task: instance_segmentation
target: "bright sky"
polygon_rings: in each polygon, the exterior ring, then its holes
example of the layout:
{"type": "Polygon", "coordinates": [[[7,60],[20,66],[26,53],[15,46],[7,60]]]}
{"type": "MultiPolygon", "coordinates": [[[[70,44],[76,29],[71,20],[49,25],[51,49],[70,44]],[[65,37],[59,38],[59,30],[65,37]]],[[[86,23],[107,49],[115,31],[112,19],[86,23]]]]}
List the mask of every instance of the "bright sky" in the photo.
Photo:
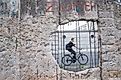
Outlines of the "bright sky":
{"type": "Polygon", "coordinates": [[[76,24],[78,27],[86,24],[88,23],[85,21],[78,21],[80,22],[75,21],[74,22],[70,22],[64,25],[59,26],[58,29],[58,30],[62,30],[64,26],[64,30],[74,30],[76,28],[76,24]]]}

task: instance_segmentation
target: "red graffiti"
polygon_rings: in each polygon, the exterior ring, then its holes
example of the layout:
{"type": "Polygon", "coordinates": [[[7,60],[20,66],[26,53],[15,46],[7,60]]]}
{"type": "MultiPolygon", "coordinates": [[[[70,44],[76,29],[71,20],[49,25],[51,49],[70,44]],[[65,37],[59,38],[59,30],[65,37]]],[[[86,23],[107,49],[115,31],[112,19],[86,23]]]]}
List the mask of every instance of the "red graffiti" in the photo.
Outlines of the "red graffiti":
{"type": "MultiPolygon", "coordinates": [[[[65,3],[61,3],[60,6],[60,11],[62,12],[74,10],[76,7],[81,8],[83,8],[83,10],[88,11],[92,11],[95,6],[94,2],[90,1],[80,2],[76,1],[78,2],[68,3],[69,4],[65,3]]],[[[47,3],[46,12],[53,12],[55,4],[52,3],[54,2],[49,2],[47,3]]]]}
{"type": "Polygon", "coordinates": [[[54,4],[53,6],[53,3],[49,2],[47,2],[47,5],[46,12],[52,12],[53,8],[54,4]]]}

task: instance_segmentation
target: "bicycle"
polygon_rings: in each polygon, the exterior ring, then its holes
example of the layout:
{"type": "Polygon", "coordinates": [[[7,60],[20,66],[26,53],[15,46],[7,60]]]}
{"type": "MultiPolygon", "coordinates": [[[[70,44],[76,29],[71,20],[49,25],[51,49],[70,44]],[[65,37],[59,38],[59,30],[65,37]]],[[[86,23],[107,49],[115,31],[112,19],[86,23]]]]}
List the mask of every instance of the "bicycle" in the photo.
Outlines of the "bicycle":
{"type": "Polygon", "coordinates": [[[71,54],[67,54],[62,57],[61,62],[66,66],[72,65],[71,64],[76,62],[77,61],[82,65],[84,65],[88,63],[88,56],[87,55],[82,53],[79,51],[78,56],[77,54],[76,59],[72,57],[74,56],[71,56],[71,54]],[[74,62],[74,60],[75,60],[75,61],[74,62]]]}

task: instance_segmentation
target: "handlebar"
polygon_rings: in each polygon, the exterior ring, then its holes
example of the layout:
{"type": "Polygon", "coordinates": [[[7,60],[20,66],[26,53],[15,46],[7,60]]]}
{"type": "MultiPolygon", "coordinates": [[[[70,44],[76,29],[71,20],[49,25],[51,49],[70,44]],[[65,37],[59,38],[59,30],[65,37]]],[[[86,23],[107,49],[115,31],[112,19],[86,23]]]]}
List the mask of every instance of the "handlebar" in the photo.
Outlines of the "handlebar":
{"type": "Polygon", "coordinates": [[[79,48],[75,46],[75,48],[79,49],[80,50],[84,49],[83,48],[79,48]]]}

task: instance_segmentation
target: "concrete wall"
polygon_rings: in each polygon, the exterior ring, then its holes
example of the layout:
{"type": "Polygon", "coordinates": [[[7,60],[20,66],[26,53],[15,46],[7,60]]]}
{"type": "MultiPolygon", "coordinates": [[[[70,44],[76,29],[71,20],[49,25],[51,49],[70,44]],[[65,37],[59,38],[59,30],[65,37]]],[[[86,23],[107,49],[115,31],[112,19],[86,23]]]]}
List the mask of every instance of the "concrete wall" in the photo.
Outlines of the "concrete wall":
{"type": "Polygon", "coordinates": [[[99,68],[84,70],[86,71],[76,73],[63,70],[60,69],[54,58],[51,53],[49,41],[50,36],[51,32],[55,31],[57,29],[58,23],[57,17],[52,15],[44,16],[37,18],[28,17],[21,21],[17,21],[17,19],[4,18],[0,18],[0,19],[2,23],[0,29],[0,71],[0,80],[68,80],[73,79],[77,80],[82,79],[95,79],[99,80],[100,77],[98,76],[100,75],[99,71],[100,69],[99,68]]]}
{"type": "MultiPolygon", "coordinates": [[[[46,15],[48,16],[42,16],[33,18],[31,17],[27,17],[20,21],[17,21],[17,19],[6,18],[0,18],[0,69],[0,80],[58,80],[69,80],[73,79],[76,80],[100,80],[100,70],[99,68],[89,69],[86,70],[78,73],[61,70],[58,66],[51,53],[48,40],[49,40],[50,34],[57,29],[58,23],[58,16],[50,15],[46,15]]],[[[120,43],[121,45],[120,39],[121,41],[120,32],[121,34],[120,27],[120,11],[121,9],[110,1],[104,2],[106,1],[99,0],[100,2],[99,7],[98,5],[99,24],[98,24],[102,41],[102,74],[103,80],[117,80],[121,78],[121,73],[120,68],[121,70],[120,47],[121,49],[120,43]]],[[[69,21],[70,19],[74,20],[76,17],[76,20],[81,19],[83,18],[74,15],[72,16],[68,16],[69,21]]]]}
{"type": "Polygon", "coordinates": [[[121,25],[120,20],[121,22],[121,17],[120,12],[121,14],[120,8],[121,10],[121,5],[116,5],[118,4],[110,0],[106,0],[108,1],[100,1],[103,3],[99,4],[99,23],[98,25],[100,30],[100,34],[102,39],[102,62],[101,60],[102,64],[102,74],[103,80],[120,80],[121,78],[121,64],[120,59],[121,61],[120,56],[121,58],[120,49],[121,47],[120,46],[121,40],[120,42],[121,38],[120,35],[121,31],[120,29],[121,25]],[[102,5],[104,6],[101,6],[102,5]]]}
{"type": "Polygon", "coordinates": [[[0,16],[7,17],[5,16],[10,17],[17,17],[18,15],[18,7],[19,9],[18,4],[18,0],[0,0],[0,16]]]}
{"type": "Polygon", "coordinates": [[[57,25],[55,17],[40,17],[39,19],[29,18],[23,21],[19,22],[15,20],[9,19],[8,20],[3,18],[2,20],[5,21],[5,24],[3,23],[0,28],[1,33],[0,36],[1,43],[0,54],[0,69],[1,67],[0,76],[1,74],[0,80],[47,80],[45,79],[36,79],[38,78],[46,76],[47,78],[50,77],[54,76],[55,74],[56,63],[53,57],[50,52],[48,39],[51,32],[51,31],[55,30],[57,25]],[[53,26],[54,27],[49,27],[49,26],[53,26]]]}

